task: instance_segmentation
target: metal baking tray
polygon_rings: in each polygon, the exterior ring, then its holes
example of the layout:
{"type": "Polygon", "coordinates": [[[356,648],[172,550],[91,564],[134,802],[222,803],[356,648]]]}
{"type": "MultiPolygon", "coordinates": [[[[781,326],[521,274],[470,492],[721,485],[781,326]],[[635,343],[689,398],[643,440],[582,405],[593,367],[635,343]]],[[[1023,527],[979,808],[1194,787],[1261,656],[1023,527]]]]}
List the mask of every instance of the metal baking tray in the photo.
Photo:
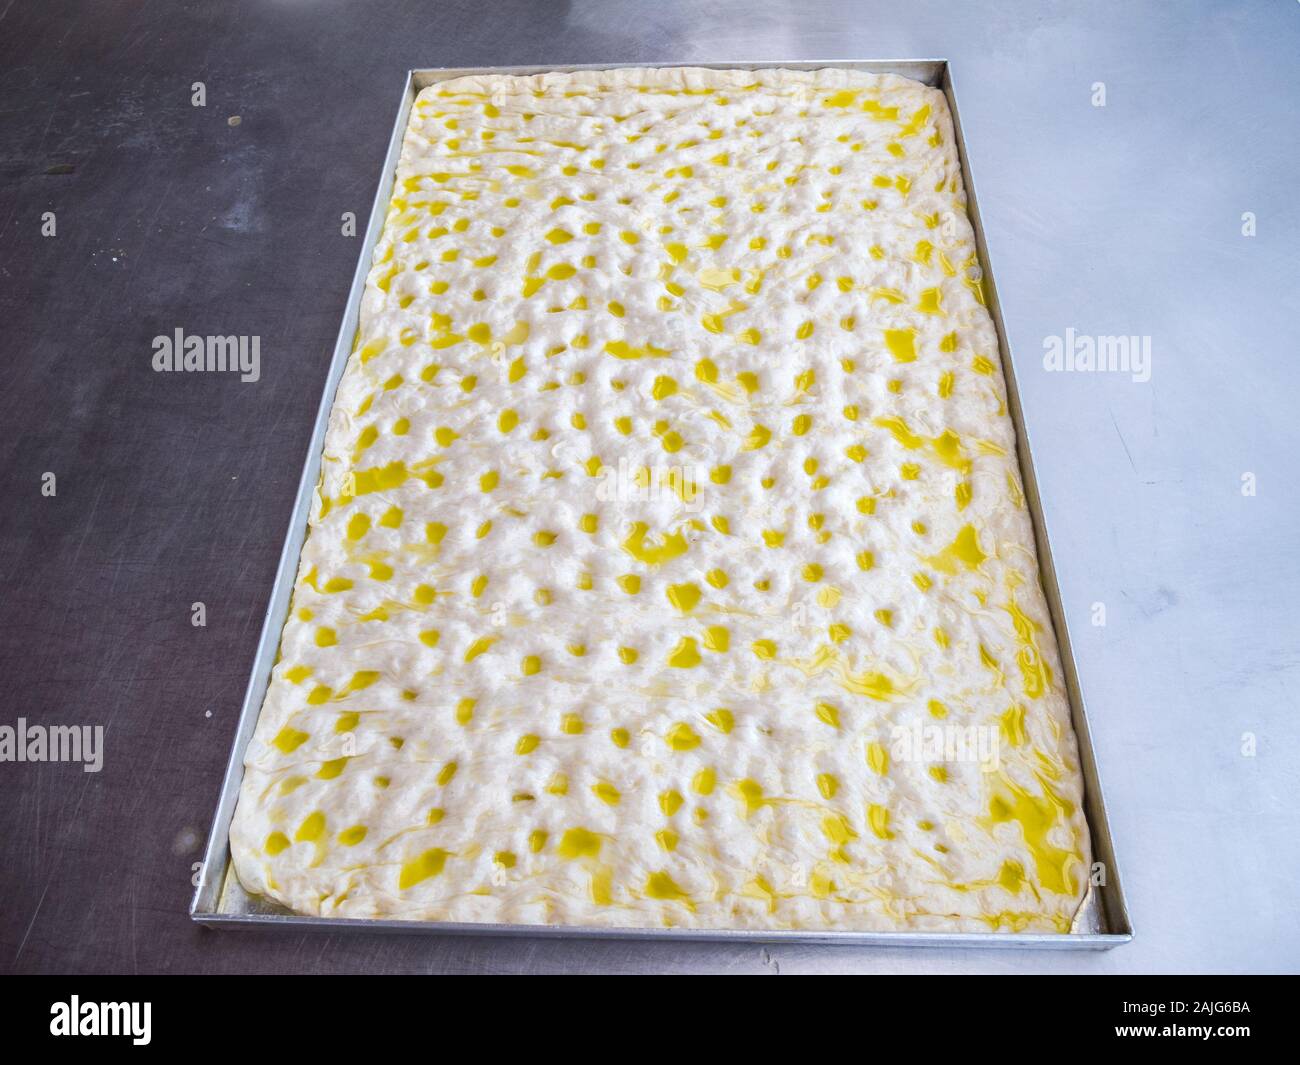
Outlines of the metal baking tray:
{"type": "Polygon", "coordinates": [[[901,946],[1109,949],[1132,938],[1066,616],[1063,609],[1017,385],[963,136],[950,63],[941,59],[871,61],[591,64],[560,66],[412,69],[407,74],[367,228],[329,369],[238,724],[190,913],[193,920],[208,927],[352,930],[475,935],[901,946]],[[991,314],[996,327],[1027,504],[1032,515],[1043,586],[1056,633],[1085,783],[1085,813],[1091,832],[1094,860],[1105,868],[1105,885],[1090,888],[1071,933],[983,933],[621,928],[301,917],[266,899],[246,893],[232,868],[227,837],[241,784],[245,751],[256,725],[287,616],[314,491],[317,486],[329,413],[358,329],[359,309],[374,250],[382,231],[411,108],[418,92],[428,85],[466,75],[502,74],[517,75],[637,67],[674,66],[744,69],[777,68],[809,70],[831,67],[904,76],[943,90],[951,110],[964,182],[991,314]]]}

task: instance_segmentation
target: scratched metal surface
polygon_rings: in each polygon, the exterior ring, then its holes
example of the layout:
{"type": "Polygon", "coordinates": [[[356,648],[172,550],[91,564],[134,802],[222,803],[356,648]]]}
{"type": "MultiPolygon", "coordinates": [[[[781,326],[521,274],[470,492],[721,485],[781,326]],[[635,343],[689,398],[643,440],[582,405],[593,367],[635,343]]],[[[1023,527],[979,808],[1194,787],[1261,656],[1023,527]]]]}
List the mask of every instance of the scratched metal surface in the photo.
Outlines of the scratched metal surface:
{"type": "Polygon", "coordinates": [[[0,960],[10,971],[783,972],[1290,970],[1300,967],[1296,906],[1300,648],[1296,394],[1297,90],[1300,3],[1182,5],[1170,12],[1127,4],[768,3],[497,2],[389,3],[138,3],[0,0],[0,329],[6,366],[0,400],[0,722],[107,725],[104,771],[90,775],[71,765],[0,764],[0,960]],[[1080,628],[1075,646],[1138,939],[1105,955],[217,933],[189,922],[190,877],[212,809],[357,245],[338,231],[343,210],[365,217],[402,72],[410,66],[804,58],[949,57],[955,74],[1067,609],[1084,618],[1105,602],[1107,625],[1080,628]],[[262,381],[152,373],[150,339],[173,330],[262,336],[262,381]],[[1065,332],[1152,336],[1153,378],[1045,373],[1042,338],[1065,332]],[[190,107],[192,82],[206,82],[208,107],[190,107]],[[207,604],[207,628],[189,625],[194,601],[207,604]],[[43,472],[57,473],[57,496],[40,496],[43,472]],[[44,211],[56,212],[57,237],[40,236],[44,211]],[[1090,106],[1096,81],[1106,82],[1107,107],[1090,106]],[[1240,233],[1245,211],[1257,216],[1257,236],[1240,233]],[[1242,496],[1242,474],[1255,474],[1257,495],[1242,496]]]}

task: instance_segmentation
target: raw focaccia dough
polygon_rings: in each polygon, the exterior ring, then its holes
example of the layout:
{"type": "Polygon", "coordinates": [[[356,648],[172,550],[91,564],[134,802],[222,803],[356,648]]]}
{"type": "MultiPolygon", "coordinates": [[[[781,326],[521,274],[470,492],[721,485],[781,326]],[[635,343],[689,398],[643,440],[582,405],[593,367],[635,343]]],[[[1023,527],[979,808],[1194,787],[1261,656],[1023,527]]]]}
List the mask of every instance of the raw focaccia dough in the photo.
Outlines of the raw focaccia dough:
{"type": "Polygon", "coordinates": [[[842,71],[660,69],[460,78],[418,95],[363,301],[359,336],[332,408],[321,479],[279,657],[248,757],[230,843],[243,885],[307,914],[483,922],[809,929],[1068,930],[1083,894],[1089,849],[1075,744],[1018,474],[995,333],[984,305],[949,113],[941,93],[903,78],[842,71]]]}

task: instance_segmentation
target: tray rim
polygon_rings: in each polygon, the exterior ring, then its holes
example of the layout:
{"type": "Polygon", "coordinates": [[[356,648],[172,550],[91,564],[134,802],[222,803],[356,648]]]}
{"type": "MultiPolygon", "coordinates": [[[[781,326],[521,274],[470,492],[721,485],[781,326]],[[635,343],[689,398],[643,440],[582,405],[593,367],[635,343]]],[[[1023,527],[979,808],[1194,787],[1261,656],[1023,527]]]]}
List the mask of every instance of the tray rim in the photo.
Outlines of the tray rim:
{"type": "Polygon", "coordinates": [[[234,735],[189,914],[194,922],[211,928],[313,930],[504,937],[763,943],[914,947],[962,947],[1103,950],[1131,941],[1133,936],[1066,614],[1063,607],[1016,377],[958,109],[951,61],[945,58],[906,59],[554,64],[494,67],[424,67],[408,69],[323,389],[234,735]],[[864,931],[659,928],[505,924],[313,917],[288,913],[222,910],[229,880],[235,877],[227,839],[243,775],[243,758],[257,721],[273,667],[305,539],[312,495],[318,482],[325,435],[337,387],[352,351],[366,279],[383,226],[410,111],[418,91],[430,84],[468,75],[525,75],[620,69],[664,68],[816,70],[830,67],[902,75],[941,90],[949,103],[971,221],[999,349],[1027,508],[1031,516],[1042,584],[1056,636],[1085,788],[1084,807],[1096,861],[1105,865],[1107,881],[1096,893],[1101,931],[1077,933],[864,931]]]}

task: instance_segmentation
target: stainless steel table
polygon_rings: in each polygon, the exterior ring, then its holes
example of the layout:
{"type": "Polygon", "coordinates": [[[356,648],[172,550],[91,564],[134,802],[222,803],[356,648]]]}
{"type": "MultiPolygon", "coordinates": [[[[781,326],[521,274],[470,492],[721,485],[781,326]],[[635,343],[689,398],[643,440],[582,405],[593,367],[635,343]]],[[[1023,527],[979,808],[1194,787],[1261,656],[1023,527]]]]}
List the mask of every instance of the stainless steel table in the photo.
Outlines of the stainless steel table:
{"type": "Polygon", "coordinates": [[[7,364],[0,402],[0,722],[107,725],[103,772],[62,764],[0,764],[0,964],[17,971],[957,971],[1296,970],[1300,965],[1296,895],[1300,661],[1295,322],[1300,315],[1296,274],[1300,3],[1133,5],[796,2],[661,2],[224,3],[183,10],[169,3],[0,2],[0,308],[7,364]],[[1137,938],[1109,954],[1040,954],[220,933],[194,928],[184,914],[356,248],[339,219],[367,209],[401,72],[410,66],[947,56],[952,61],[1067,607],[1088,621],[1076,646],[1137,938]],[[151,339],[175,330],[261,336],[262,380],[153,373],[151,339]],[[1072,335],[1150,337],[1151,376],[1045,369],[1045,344],[1072,335]],[[43,473],[56,473],[57,495],[41,495],[43,473]],[[205,83],[206,107],[192,107],[193,82],[205,83]],[[207,626],[191,625],[193,603],[205,603],[207,626]],[[56,236],[42,236],[43,213],[54,212],[56,236]]]}

